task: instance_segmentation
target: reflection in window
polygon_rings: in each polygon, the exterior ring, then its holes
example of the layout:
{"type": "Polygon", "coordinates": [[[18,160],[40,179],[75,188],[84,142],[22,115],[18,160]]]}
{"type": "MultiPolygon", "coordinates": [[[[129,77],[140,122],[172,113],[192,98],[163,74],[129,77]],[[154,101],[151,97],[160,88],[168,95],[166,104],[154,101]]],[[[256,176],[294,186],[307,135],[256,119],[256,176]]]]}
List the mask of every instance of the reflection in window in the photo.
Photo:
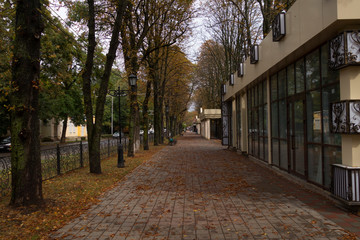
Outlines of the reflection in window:
{"type": "Polygon", "coordinates": [[[319,63],[320,65],[319,56],[319,50],[317,50],[306,56],[306,89],[309,90],[317,88],[320,86],[320,68],[319,63]]]}
{"type": "Polygon", "coordinates": [[[294,94],[295,92],[295,83],[294,68],[294,64],[291,64],[291,65],[287,67],[287,79],[288,95],[290,96],[294,94]]]}
{"type": "Polygon", "coordinates": [[[314,145],[310,144],[309,146],[308,144],[308,168],[309,180],[310,180],[317,183],[322,184],[322,163],[321,158],[322,160],[321,151],[321,145],[314,145]]]}
{"type": "Polygon", "coordinates": [[[322,125],[321,103],[320,95],[320,91],[319,90],[317,91],[308,92],[306,101],[307,105],[307,129],[308,141],[311,142],[316,142],[321,143],[322,125]]]}
{"type": "Polygon", "coordinates": [[[296,93],[299,93],[304,91],[305,72],[304,61],[304,59],[300,59],[300,60],[296,62],[295,67],[296,65],[296,76],[295,80],[296,84],[296,93]]]}
{"type": "Polygon", "coordinates": [[[286,69],[284,69],[278,73],[278,83],[279,95],[279,99],[286,97],[286,69]]]}
{"type": "Polygon", "coordinates": [[[331,83],[340,81],[339,80],[339,71],[337,70],[333,70],[329,68],[328,61],[329,56],[328,55],[328,44],[325,44],[321,49],[321,71],[322,81],[322,85],[325,85],[331,83]]]}
{"type": "Polygon", "coordinates": [[[322,94],[323,122],[323,131],[324,143],[327,144],[337,145],[341,146],[341,135],[339,134],[335,134],[331,133],[330,128],[331,120],[330,122],[331,116],[330,105],[331,103],[336,102],[340,100],[340,91],[339,84],[336,84],[323,88],[322,94]]]}

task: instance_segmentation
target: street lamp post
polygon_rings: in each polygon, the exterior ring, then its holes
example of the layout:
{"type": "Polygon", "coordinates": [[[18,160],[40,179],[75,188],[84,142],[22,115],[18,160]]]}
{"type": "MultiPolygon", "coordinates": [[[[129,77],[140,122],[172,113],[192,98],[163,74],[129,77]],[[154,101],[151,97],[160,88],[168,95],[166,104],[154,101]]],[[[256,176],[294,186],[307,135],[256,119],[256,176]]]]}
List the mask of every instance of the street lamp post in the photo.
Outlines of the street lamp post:
{"type": "MultiPolygon", "coordinates": [[[[129,90],[121,90],[119,86],[117,90],[109,90],[108,93],[109,95],[118,97],[119,105],[118,111],[119,111],[118,117],[119,135],[119,142],[117,150],[118,150],[118,160],[117,167],[120,168],[125,168],[123,152],[122,139],[121,132],[122,134],[121,127],[121,105],[120,98],[121,96],[125,96],[128,94],[129,90]]],[[[136,75],[131,74],[129,77],[129,83],[132,88],[134,85],[135,87],[137,78],[136,75]]]]}

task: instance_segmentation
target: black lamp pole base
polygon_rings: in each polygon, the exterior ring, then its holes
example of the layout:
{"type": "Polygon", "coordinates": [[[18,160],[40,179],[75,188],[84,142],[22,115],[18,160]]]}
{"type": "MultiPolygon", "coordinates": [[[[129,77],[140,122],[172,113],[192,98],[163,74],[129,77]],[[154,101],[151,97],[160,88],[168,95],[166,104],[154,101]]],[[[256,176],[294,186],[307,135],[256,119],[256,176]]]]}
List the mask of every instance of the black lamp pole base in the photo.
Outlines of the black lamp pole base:
{"type": "Polygon", "coordinates": [[[122,144],[119,144],[118,147],[118,160],[117,167],[119,168],[123,168],[125,167],[123,153],[123,148],[122,144]]]}

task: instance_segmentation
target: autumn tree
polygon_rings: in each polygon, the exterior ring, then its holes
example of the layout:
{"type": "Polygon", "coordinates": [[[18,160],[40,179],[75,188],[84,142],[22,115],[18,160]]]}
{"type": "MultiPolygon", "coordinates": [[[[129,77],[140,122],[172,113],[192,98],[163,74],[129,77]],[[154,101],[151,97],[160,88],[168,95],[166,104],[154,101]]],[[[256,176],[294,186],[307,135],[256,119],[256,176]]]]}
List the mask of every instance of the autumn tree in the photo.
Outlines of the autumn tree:
{"type": "Polygon", "coordinates": [[[219,1],[208,1],[205,7],[205,11],[209,17],[207,25],[212,39],[205,42],[201,47],[196,70],[197,82],[196,92],[194,97],[197,109],[201,107],[212,108],[221,108],[221,85],[228,81],[230,75],[237,71],[238,64],[244,61],[249,55],[250,49],[253,44],[258,42],[261,38],[261,15],[256,0],[221,0],[219,1]]]}
{"type": "Polygon", "coordinates": [[[263,37],[265,38],[267,35],[271,30],[272,22],[277,14],[281,11],[284,10],[288,10],[296,0],[255,0],[258,2],[262,15],[262,19],[263,37]]]}
{"type": "MultiPolygon", "coordinates": [[[[168,0],[166,1],[154,1],[155,4],[152,4],[153,13],[150,17],[156,21],[156,23],[149,31],[149,33],[146,37],[142,52],[144,60],[145,60],[148,72],[149,88],[152,85],[154,102],[154,145],[162,144],[164,100],[165,89],[168,78],[167,77],[168,58],[169,48],[176,43],[179,43],[191,32],[190,23],[194,15],[194,11],[192,8],[193,1],[168,0]]],[[[143,109],[144,127],[148,126],[147,121],[148,116],[147,115],[146,110],[143,109]]],[[[145,97],[143,108],[147,108],[147,100],[145,97]]]]}
{"type": "Polygon", "coordinates": [[[196,109],[198,110],[202,107],[205,108],[221,108],[221,92],[220,92],[224,71],[225,58],[223,48],[221,45],[212,40],[208,40],[202,44],[195,72],[196,76],[196,89],[194,99],[196,109]]]}
{"type": "Polygon", "coordinates": [[[116,57],[116,54],[119,44],[120,29],[122,28],[124,13],[129,3],[128,1],[117,1],[114,6],[110,4],[108,9],[111,14],[115,10],[115,19],[109,23],[111,27],[111,38],[107,55],[98,89],[95,108],[95,112],[93,109],[92,90],[92,79],[96,46],[97,43],[96,38],[96,22],[97,12],[95,8],[95,0],[87,0],[88,13],[87,17],[88,29],[88,41],[86,61],[82,76],[83,86],[83,92],[88,136],[89,152],[89,157],[90,173],[101,173],[100,152],[100,141],[104,111],[104,107],[108,90],[108,86],[112,68],[114,62],[116,57]]]}
{"type": "Polygon", "coordinates": [[[10,128],[10,117],[8,113],[7,108],[9,106],[8,97],[10,91],[11,73],[12,47],[14,32],[14,26],[15,10],[12,2],[7,0],[0,0],[0,123],[1,121],[0,130],[0,136],[7,134],[7,133],[10,128]]]}
{"type": "Polygon", "coordinates": [[[166,77],[167,79],[166,90],[164,94],[164,100],[166,107],[168,111],[167,121],[167,132],[172,134],[172,136],[177,135],[182,124],[190,104],[194,88],[193,82],[195,77],[193,76],[194,70],[194,66],[180,49],[177,45],[169,48],[169,52],[167,60],[167,70],[166,77]]]}
{"type": "Polygon", "coordinates": [[[24,205],[39,204],[43,203],[42,188],[41,161],[40,154],[40,137],[38,112],[39,108],[38,98],[39,94],[40,53],[40,42],[43,26],[41,14],[42,8],[40,0],[29,0],[25,1],[16,1],[15,37],[13,51],[11,92],[10,97],[12,154],[11,152],[12,180],[12,184],[11,205],[24,205]]]}
{"type": "Polygon", "coordinates": [[[75,125],[79,125],[84,123],[84,114],[82,101],[80,71],[82,67],[82,58],[84,54],[81,47],[77,42],[72,34],[65,29],[57,19],[52,17],[49,12],[44,12],[46,17],[44,35],[42,39],[41,65],[42,69],[41,74],[40,111],[40,117],[44,122],[52,118],[58,123],[63,120],[63,127],[60,142],[65,142],[68,118],[70,118],[75,125]]]}

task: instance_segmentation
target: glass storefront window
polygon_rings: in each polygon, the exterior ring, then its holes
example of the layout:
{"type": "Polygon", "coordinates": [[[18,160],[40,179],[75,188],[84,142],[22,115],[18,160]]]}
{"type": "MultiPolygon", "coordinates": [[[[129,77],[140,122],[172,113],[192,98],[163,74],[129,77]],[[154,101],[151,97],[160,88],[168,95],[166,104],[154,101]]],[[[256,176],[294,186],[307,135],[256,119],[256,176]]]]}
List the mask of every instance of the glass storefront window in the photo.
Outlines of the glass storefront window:
{"type": "Polygon", "coordinates": [[[266,81],[263,81],[251,87],[248,91],[248,96],[251,100],[251,104],[248,105],[248,114],[249,118],[248,127],[248,142],[249,154],[250,154],[263,160],[265,156],[264,152],[269,150],[266,148],[265,150],[264,142],[265,134],[268,133],[264,130],[265,126],[264,125],[267,121],[267,116],[264,115],[266,104],[263,103],[268,101],[264,98],[264,85],[266,90],[266,81]]]}
{"type": "Polygon", "coordinates": [[[272,142],[272,161],[274,165],[279,166],[279,140],[275,139],[273,139],[272,142]]]}
{"type": "Polygon", "coordinates": [[[295,92],[295,83],[294,68],[294,64],[291,64],[291,65],[287,67],[287,85],[288,93],[287,91],[288,96],[290,96],[294,94],[295,92]]]}
{"type": "MultiPolygon", "coordinates": [[[[271,113],[271,119],[266,119],[267,115],[267,109],[265,103],[258,113],[259,120],[263,119],[260,123],[263,127],[263,131],[260,131],[259,148],[264,144],[265,150],[259,149],[260,156],[267,160],[268,156],[267,143],[271,149],[272,159],[272,164],[283,169],[295,172],[313,182],[329,188],[331,183],[331,164],[336,163],[341,163],[341,135],[330,133],[330,104],[340,100],[339,74],[338,70],[330,70],[328,66],[328,45],[326,44],[316,50],[276,73],[270,77],[270,96],[271,102],[269,102],[271,113]],[[271,131],[271,146],[266,137],[267,121],[270,121],[271,131]]],[[[263,101],[259,100],[259,105],[266,101],[266,82],[264,82],[263,91],[263,101]]]]}
{"type": "Polygon", "coordinates": [[[265,80],[263,83],[263,89],[264,103],[267,103],[267,83],[265,80]]]}
{"type": "Polygon", "coordinates": [[[278,137],[278,128],[279,130],[278,121],[278,102],[276,102],[271,104],[271,115],[272,127],[271,131],[272,133],[272,137],[278,137]]]}
{"type": "Polygon", "coordinates": [[[321,149],[321,145],[315,145],[312,144],[308,145],[308,168],[309,180],[319,184],[322,184],[322,167],[323,169],[322,162],[321,149]]]}
{"type": "Polygon", "coordinates": [[[295,79],[296,85],[296,93],[300,93],[304,91],[305,75],[304,59],[299,59],[301,60],[297,61],[295,65],[296,69],[296,75],[295,79]]]}
{"type": "Polygon", "coordinates": [[[271,99],[272,101],[277,100],[278,96],[277,98],[277,74],[276,74],[272,76],[271,79],[271,99]]]}
{"type": "Polygon", "coordinates": [[[334,164],[340,164],[342,163],[341,158],[342,153],[341,152],[341,147],[324,146],[324,173],[325,181],[324,186],[328,188],[330,188],[331,184],[331,165],[334,164]]]}
{"type": "Polygon", "coordinates": [[[286,95],[286,69],[281,70],[278,74],[278,87],[279,95],[279,99],[284,98],[286,95]]]}
{"type": "Polygon", "coordinates": [[[285,140],[280,140],[280,160],[281,168],[288,170],[288,148],[287,141],[285,140]]]}
{"type": "Polygon", "coordinates": [[[323,88],[322,94],[322,98],[323,126],[323,131],[324,143],[326,144],[337,145],[341,146],[341,135],[339,134],[334,134],[330,132],[330,117],[331,119],[330,112],[331,114],[330,108],[330,104],[333,102],[339,101],[340,99],[340,91],[339,84],[334,84],[336,85],[331,85],[327,87],[323,88]]]}
{"type": "Polygon", "coordinates": [[[307,94],[306,104],[307,108],[307,133],[308,137],[307,138],[309,142],[314,142],[319,143],[321,142],[322,126],[322,118],[321,105],[320,90],[314,90],[316,91],[312,91],[307,94]]]}
{"type": "Polygon", "coordinates": [[[317,88],[320,86],[320,67],[319,50],[316,50],[310,54],[306,56],[306,89],[309,90],[317,88]]]}
{"type": "Polygon", "coordinates": [[[279,124],[281,127],[279,128],[280,132],[279,137],[284,139],[287,138],[287,109],[286,102],[287,101],[283,100],[279,102],[279,124]]]}
{"type": "Polygon", "coordinates": [[[339,71],[335,70],[331,70],[329,67],[328,62],[329,57],[328,52],[328,44],[326,44],[322,46],[321,51],[321,67],[322,81],[322,85],[325,85],[334,82],[339,81],[339,71]]]}

